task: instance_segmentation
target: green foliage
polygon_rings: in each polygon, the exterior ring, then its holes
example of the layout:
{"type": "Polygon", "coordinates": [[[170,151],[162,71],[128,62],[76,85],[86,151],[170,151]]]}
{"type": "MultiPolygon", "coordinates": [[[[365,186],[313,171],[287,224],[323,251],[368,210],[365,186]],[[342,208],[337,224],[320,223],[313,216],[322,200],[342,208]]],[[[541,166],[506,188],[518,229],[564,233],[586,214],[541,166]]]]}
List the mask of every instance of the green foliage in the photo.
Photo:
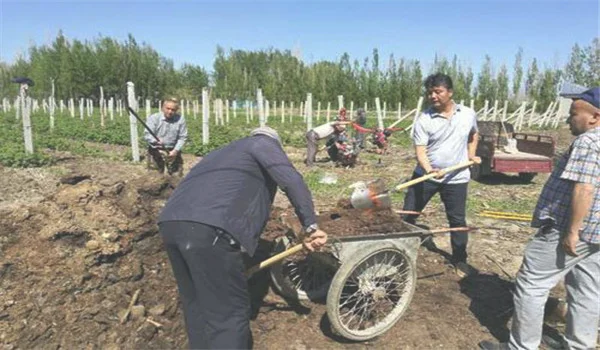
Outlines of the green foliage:
{"type": "Polygon", "coordinates": [[[9,167],[37,167],[52,164],[54,160],[50,157],[41,153],[26,154],[23,146],[15,144],[10,144],[4,143],[0,148],[0,164],[9,167]]]}
{"type": "MultiPolygon", "coordinates": [[[[104,96],[124,100],[127,80],[136,84],[136,94],[143,100],[149,99],[156,105],[157,100],[171,96],[184,99],[198,99],[203,88],[209,87],[211,97],[242,101],[255,99],[256,89],[261,88],[265,99],[278,104],[282,101],[298,103],[305,100],[307,92],[312,93],[314,105],[320,101],[324,109],[328,102],[337,109],[337,95],[343,95],[347,108],[352,100],[355,106],[363,106],[366,102],[372,111],[375,97],[395,108],[400,102],[404,111],[415,107],[419,97],[423,96],[423,71],[421,62],[391,55],[386,59],[380,57],[379,50],[374,48],[370,57],[354,58],[343,52],[337,60],[305,63],[295,51],[271,49],[252,51],[217,48],[212,73],[196,65],[184,64],[177,70],[173,62],[145,43],[138,43],[131,34],[123,41],[101,36],[92,40],[69,40],[60,32],[50,44],[30,47],[27,58],[19,57],[10,65],[0,63],[0,97],[14,98],[18,89],[9,80],[16,75],[30,76],[37,84],[29,91],[33,98],[45,98],[51,94],[51,81],[55,82],[55,96],[57,100],[89,98],[98,103],[100,86],[104,88],[104,96]]],[[[600,86],[600,38],[595,38],[589,46],[574,46],[569,61],[564,70],[553,68],[541,68],[537,59],[533,58],[523,78],[523,48],[518,48],[510,78],[507,66],[495,67],[490,56],[486,55],[479,73],[475,78],[470,64],[461,63],[455,54],[451,59],[436,54],[428,74],[442,72],[451,76],[455,84],[454,98],[459,101],[475,99],[477,108],[481,108],[485,101],[504,100],[510,97],[518,101],[523,87],[529,100],[538,100],[539,109],[544,109],[554,98],[558,78],[588,86],[600,86]]],[[[110,135],[96,135],[100,141],[114,142],[110,135]]]]}

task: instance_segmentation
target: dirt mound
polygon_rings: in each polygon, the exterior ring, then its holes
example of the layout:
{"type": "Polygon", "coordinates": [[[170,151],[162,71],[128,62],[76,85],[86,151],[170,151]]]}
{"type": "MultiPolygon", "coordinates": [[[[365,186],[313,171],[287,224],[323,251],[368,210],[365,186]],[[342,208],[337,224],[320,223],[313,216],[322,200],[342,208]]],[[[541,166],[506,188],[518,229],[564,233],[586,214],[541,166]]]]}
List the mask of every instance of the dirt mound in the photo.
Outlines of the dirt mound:
{"type": "Polygon", "coordinates": [[[184,339],[162,338],[153,343],[152,338],[159,330],[182,326],[177,322],[170,322],[178,312],[175,289],[164,290],[164,285],[175,286],[162,249],[155,222],[157,213],[175,186],[175,180],[150,173],[129,181],[106,182],[77,174],[72,174],[60,185],[55,193],[29,208],[10,211],[0,218],[1,256],[3,263],[0,270],[1,301],[0,310],[0,343],[21,348],[52,347],[80,348],[98,344],[108,347],[148,347],[176,348],[184,345],[184,339]],[[139,304],[148,307],[145,311],[138,307],[128,323],[119,325],[119,316],[128,305],[130,298],[137,289],[142,290],[139,304]],[[146,321],[145,314],[161,323],[161,327],[146,321]]]}

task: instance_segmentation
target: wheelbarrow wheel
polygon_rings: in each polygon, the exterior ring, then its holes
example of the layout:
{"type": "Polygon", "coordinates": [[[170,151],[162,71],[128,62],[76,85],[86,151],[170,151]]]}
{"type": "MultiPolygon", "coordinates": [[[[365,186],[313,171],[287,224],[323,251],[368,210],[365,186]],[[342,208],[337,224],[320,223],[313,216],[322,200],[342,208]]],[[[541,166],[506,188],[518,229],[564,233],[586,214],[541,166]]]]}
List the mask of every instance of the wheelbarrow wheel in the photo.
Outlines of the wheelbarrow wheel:
{"type": "Polygon", "coordinates": [[[416,272],[413,261],[405,252],[388,242],[379,242],[362,248],[360,253],[356,254],[345,260],[333,279],[327,297],[327,314],[333,329],[348,340],[363,341],[379,336],[391,328],[400,318],[406,310],[413,296],[416,285],[416,272]]]}
{"type": "MultiPolygon", "coordinates": [[[[298,300],[323,300],[327,294],[331,281],[337,270],[337,259],[330,253],[311,253],[301,260],[296,261],[292,259],[284,261],[271,267],[270,272],[273,284],[278,291],[286,297],[298,300]]],[[[278,238],[274,250],[275,254],[282,252],[292,246],[292,242],[286,236],[278,238]]]]}

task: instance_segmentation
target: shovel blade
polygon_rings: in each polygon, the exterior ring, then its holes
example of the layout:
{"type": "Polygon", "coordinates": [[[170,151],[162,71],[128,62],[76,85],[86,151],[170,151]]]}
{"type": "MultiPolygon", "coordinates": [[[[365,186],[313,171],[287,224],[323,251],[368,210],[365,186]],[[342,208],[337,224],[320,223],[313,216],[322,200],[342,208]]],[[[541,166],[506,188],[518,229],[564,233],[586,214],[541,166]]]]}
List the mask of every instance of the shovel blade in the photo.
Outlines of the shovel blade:
{"type": "Polygon", "coordinates": [[[369,183],[362,183],[358,186],[355,186],[350,201],[354,209],[362,209],[377,208],[379,209],[391,207],[391,199],[388,192],[386,191],[382,180],[379,179],[369,183]]]}

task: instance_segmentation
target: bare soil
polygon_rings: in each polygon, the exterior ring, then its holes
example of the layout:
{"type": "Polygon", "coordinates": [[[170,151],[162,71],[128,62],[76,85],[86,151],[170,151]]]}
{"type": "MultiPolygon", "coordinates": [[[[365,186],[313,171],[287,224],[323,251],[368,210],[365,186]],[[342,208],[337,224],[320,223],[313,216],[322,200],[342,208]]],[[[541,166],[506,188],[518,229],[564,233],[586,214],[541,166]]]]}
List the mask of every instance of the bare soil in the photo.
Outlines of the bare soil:
{"type": "MultiPolygon", "coordinates": [[[[184,348],[187,342],[175,281],[155,223],[157,214],[178,181],[145,171],[142,166],[130,163],[72,157],[68,157],[55,167],[39,169],[0,169],[0,345],[6,349],[29,348],[184,348]],[[139,290],[140,294],[133,312],[124,323],[120,321],[134,293],[139,290]]],[[[470,263],[481,273],[461,279],[446,262],[450,241],[446,236],[433,237],[436,247],[420,249],[417,261],[418,282],[416,292],[406,314],[392,329],[382,336],[369,342],[349,342],[331,331],[324,303],[298,304],[283,298],[271,289],[267,270],[256,274],[249,282],[253,302],[252,329],[256,348],[308,349],[313,348],[475,348],[479,341],[486,339],[506,340],[512,307],[511,280],[520,265],[523,247],[533,232],[525,223],[500,222],[473,216],[469,222],[485,228],[470,236],[470,263]]],[[[316,203],[328,209],[320,212],[319,225],[332,235],[397,232],[405,230],[398,216],[389,211],[356,211],[334,203],[339,199],[321,198],[316,203]]],[[[261,248],[248,264],[256,263],[269,255],[273,240],[295,225],[289,203],[278,195],[275,209],[261,240],[261,248]]],[[[490,185],[490,196],[522,195],[522,191],[509,184],[490,185]]],[[[433,228],[446,226],[443,208],[432,206],[434,214],[427,217],[427,225],[433,228]]],[[[543,177],[527,188],[531,192],[539,191],[543,182],[543,177]]],[[[189,169],[197,159],[190,157],[185,167],[189,169]]],[[[359,166],[354,177],[362,177],[359,166]]]]}

